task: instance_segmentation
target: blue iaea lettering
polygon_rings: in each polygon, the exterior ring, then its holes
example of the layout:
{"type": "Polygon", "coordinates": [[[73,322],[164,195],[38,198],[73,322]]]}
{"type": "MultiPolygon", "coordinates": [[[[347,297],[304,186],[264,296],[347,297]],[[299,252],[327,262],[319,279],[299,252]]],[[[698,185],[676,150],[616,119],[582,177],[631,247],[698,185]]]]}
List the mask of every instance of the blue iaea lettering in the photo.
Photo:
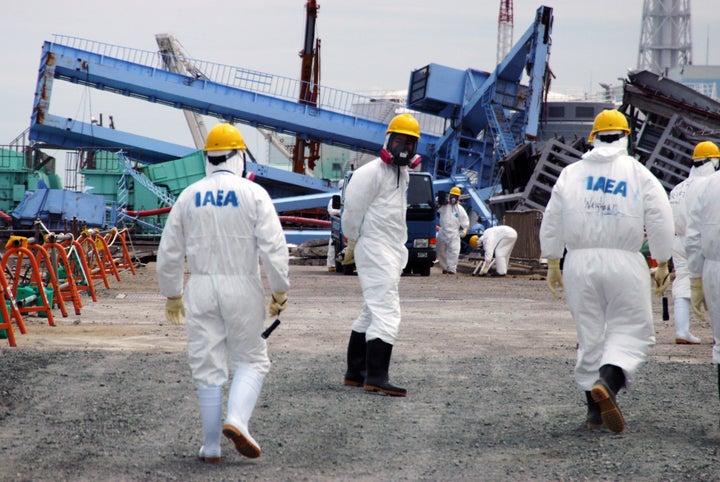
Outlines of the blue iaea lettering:
{"type": "Polygon", "coordinates": [[[230,191],[226,193],[222,190],[219,190],[215,193],[208,191],[201,193],[199,192],[195,193],[195,206],[198,207],[209,205],[218,207],[222,207],[230,205],[234,207],[238,207],[238,199],[235,191],[230,191]]]}
{"type": "Polygon", "coordinates": [[[594,179],[592,175],[587,177],[586,189],[590,191],[598,191],[609,194],[616,195],[620,195],[623,197],[627,197],[627,185],[626,181],[619,181],[601,176],[596,179],[594,179]]]}

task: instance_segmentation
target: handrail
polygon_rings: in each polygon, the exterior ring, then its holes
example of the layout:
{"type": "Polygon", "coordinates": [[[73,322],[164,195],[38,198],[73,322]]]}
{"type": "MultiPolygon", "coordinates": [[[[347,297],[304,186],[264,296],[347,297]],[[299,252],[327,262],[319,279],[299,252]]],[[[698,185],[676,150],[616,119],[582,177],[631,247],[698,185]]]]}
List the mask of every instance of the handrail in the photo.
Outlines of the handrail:
{"type": "MultiPolygon", "coordinates": [[[[218,63],[184,57],[172,56],[172,61],[189,62],[199,71],[195,78],[199,81],[208,81],[260,94],[270,95],[275,98],[297,102],[302,84],[300,80],[218,63]]],[[[358,117],[369,120],[382,123],[388,122],[388,112],[398,112],[405,111],[412,112],[422,127],[423,132],[434,135],[442,135],[442,124],[436,116],[410,111],[402,104],[382,99],[344,91],[324,86],[317,101],[318,108],[329,111],[358,117]]],[[[162,57],[169,57],[168,54],[119,46],[71,36],[54,34],[52,43],[138,64],[160,70],[168,70],[162,57]]]]}

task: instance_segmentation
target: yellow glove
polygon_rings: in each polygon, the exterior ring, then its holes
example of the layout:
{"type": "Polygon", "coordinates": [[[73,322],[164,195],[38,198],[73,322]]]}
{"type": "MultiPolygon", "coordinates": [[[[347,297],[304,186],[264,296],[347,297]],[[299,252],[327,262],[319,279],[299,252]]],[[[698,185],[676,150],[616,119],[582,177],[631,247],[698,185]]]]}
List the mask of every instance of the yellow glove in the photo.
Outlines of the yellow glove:
{"type": "Polygon", "coordinates": [[[345,253],[344,258],[342,262],[343,265],[347,265],[351,264],[355,262],[354,257],[354,251],[356,243],[356,240],[348,240],[347,245],[345,249],[345,253]]]}
{"type": "Polygon", "coordinates": [[[283,292],[273,292],[269,305],[268,310],[270,316],[275,317],[287,307],[287,293],[283,292]]]}
{"type": "Polygon", "coordinates": [[[690,280],[691,294],[691,304],[693,312],[695,313],[700,320],[705,321],[705,317],[703,312],[708,310],[704,295],[702,278],[694,278],[690,280]]]}
{"type": "Polygon", "coordinates": [[[186,314],[183,302],[182,297],[172,299],[168,298],[166,302],[166,317],[168,321],[175,325],[179,325],[181,316],[185,317],[186,314]]]}
{"type": "Polygon", "coordinates": [[[654,275],[654,279],[656,284],[655,293],[661,298],[669,285],[671,280],[670,279],[668,267],[668,262],[667,261],[663,262],[659,262],[654,275]]]}
{"type": "Polygon", "coordinates": [[[548,263],[547,278],[546,282],[554,298],[557,299],[560,297],[557,288],[563,288],[562,273],[560,269],[560,259],[548,259],[548,263]]]}

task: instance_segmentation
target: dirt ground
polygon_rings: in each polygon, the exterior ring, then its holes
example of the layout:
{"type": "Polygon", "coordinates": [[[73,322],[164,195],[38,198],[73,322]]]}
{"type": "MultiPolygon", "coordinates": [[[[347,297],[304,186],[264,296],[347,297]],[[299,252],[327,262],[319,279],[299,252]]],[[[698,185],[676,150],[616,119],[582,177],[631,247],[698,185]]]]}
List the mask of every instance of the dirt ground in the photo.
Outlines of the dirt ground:
{"type": "Polygon", "coordinates": [[[17,348],[0,339],[0,481],[311,480],[720,480],[720,415],[716,369],[711,364],[711,334],[709,324],[692,320],[693,332],[704,340],[700,346],[675,345],[672,321],[661,321],[659,300],[655,300],[657,345],[635,384],[618,396],[628,426],[623,434],[584,430],[584,395],[576,390],[572,375],[576,347],[575,328],[563,300],[552,300],[541,273],[531,274],[518,269],[506,278],[471,277],[468,267],[456,276],[442,275],[434,268],[431,276],[401,278],[402,325],[390,368],[393,382],[408,389],[408,398],[387,398],[342,385],[346,345],[352,321],[362,308],[358,277],[329,273],[324,266],[292,265],[289,307],[268,342],[272,363],[250,427],[264,453],[258,460],[243,459],[224,439],[222,464],[205,465],[195,458],[202,440],[196,398],[186,361],[184,328],[170,325],[164,319],[164,301],[157,291],[154,262],[139,268],[137,276],[122,272],[122,281],[112,280],[110,289],[98,287],[98,302],[83,295],[82,315],[56,316],[57,326],[51,328],[45,318],[27,317],[28,334],[17,334],[17,348]]]}

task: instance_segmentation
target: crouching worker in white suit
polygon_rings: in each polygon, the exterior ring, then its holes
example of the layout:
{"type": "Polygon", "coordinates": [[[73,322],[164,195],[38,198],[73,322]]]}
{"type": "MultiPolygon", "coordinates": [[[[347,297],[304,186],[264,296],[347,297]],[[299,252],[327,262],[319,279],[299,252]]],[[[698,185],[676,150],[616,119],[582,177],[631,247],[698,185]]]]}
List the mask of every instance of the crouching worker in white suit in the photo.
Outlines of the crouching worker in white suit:
{"type": "Polygon", "coordinates": [[[259,266],[261,260],[272,294],[268,312],[274,317],[286,308],[289,287],[288,250],[278,217],[269,195],[261,186],[243,178],[245,144],[239,131],[232,124],[215,125],[208,135],[206,146],[206,177],[187,187],[179,196],[171,211],[163,232],[157,257],[157,273],[161,293],[167,297],[166,315],[173,324],[179,324],[181,315],[187,314],[189,365],[198,391],[203,438],[198,457],[205,462],[219,462],[221,458],[221,433],[231,440],[239,454],[252,458],[260,456],[262,450],[249,432],[249,421],[261,391],[264,377],[270,367],[265,340],[261,336],[265,320],[264,295],[259,266]],[[234,372],[228,398],[225,422],[222,426],[222,389],[228,378],[228,358],[234,372]],[[183,290],[184,261],[189,267],[190,277],[183,290]]]}
{"type": "Polygon", "coordinates": [[[484,260],[480,267],[480,275],[487,275],[494,260],[496,276],[505,276],[510,262],[510,257],[518,237],[516,230],[509,226],[493,226],[485,230],[481,236],[471,236],[470,241],[471,247],[484,250],[484,260]]]}

